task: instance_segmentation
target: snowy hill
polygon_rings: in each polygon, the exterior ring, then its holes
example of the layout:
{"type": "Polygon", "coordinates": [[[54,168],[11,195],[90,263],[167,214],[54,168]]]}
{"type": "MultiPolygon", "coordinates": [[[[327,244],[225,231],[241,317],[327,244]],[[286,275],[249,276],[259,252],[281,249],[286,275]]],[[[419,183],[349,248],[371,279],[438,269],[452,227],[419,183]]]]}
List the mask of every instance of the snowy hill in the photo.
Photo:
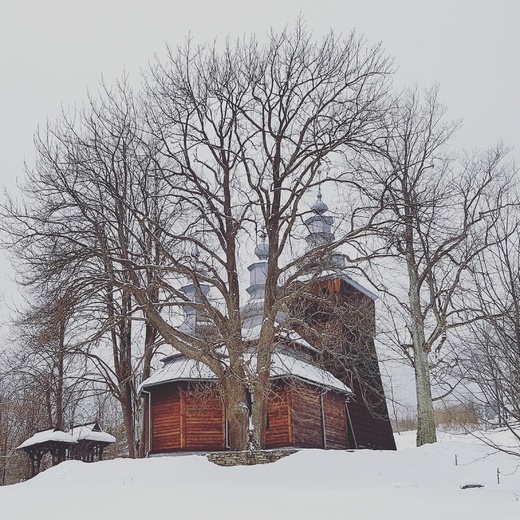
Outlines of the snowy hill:
{"type": "MultiPolygon", "coordinates": [[[[88,520],[188,518],[263,519],[365,519],[404,520],[409,519],[434,520],[503,520],[520,519],[520,458],[497,453],[469,436],[441,436],[441,443],[413,449],[413,432],[396,436],[399,452],[359,451],[355,452],[306,450],[267,465],[223,468],[212,464],[203,456],[160,457],[142,460],[121,459],[90,464],[70,461],[46,471],[26,483],[0,488],[0,517],[11,520],[59,520],[63,519],[88,520]],[[485,486],[481,488],[461,489],[467,484],[485,486]],[[497,467],[500,473],[500,485],[497,481],[497,467]]],[[[504,431],[493,438],[502,443],[512,442],[504,431]]]]}

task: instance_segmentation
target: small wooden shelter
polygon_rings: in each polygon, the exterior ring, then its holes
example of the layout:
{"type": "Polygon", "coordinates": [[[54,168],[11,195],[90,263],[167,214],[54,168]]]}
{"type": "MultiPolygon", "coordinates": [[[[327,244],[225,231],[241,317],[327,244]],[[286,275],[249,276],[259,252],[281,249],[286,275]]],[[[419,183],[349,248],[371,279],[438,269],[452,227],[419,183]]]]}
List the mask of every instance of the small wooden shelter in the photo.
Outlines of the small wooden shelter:
{"type": "Polygon", "coordinates": [[[55,428],[38,432],[25,441],[15,449],[21,449],[27,453],[31,461],[31,478],[40,473],[42,458],[49,452],[52,458],[52,465],[55,465],[67,459],[70,447],[77,442],[68,434],[55,428]]]}
{"type": "Polygon", "coordinates": [[[104,448],[115,442],[116,438],[100,429],[99,422],[95,422],[74,426],[67,432],[62,431],[55,428],[38,432],[24,442],[16,448],[27,453],[31,461],[31,478],[40,473],[42,460],[46,454],[51,454],[51,466],[56,465],[66,460],[81,460],[85,462],[91,462],[102,460],[104,448]]]}
{"type": "Polygon", "coordinates": [[[69,455],[69,459],[81,460],[86,462],[102,461],[104,449],[108,446],[116,441],[115,437],[108,433],[103,431],[100,427],[98,421],[85,424],[73,426],[68,433],[74,438],[75,442],[70,448],[69,455]]]}

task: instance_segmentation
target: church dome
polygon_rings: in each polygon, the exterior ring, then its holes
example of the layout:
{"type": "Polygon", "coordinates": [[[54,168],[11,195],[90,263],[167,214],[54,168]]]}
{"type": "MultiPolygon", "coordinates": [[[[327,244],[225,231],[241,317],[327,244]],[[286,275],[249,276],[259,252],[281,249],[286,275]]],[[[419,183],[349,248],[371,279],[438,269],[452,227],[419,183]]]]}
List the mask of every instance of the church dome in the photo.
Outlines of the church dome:
{"type": "Polygon", "coordinates": [[[325,213],[328,209],[328,207],[324,201],[323,203],[321,191],[319,189],[316,202],[311,206],[311,210],[316,213],[321,215],[321,214],[325,213]]]}
{"type": "Polygon", "coordinates": [[[269,250],[269,244],[264,241],[257,245],[254,252],[257,257],[261,260],[265,260],[268,258],[269,250]]]}

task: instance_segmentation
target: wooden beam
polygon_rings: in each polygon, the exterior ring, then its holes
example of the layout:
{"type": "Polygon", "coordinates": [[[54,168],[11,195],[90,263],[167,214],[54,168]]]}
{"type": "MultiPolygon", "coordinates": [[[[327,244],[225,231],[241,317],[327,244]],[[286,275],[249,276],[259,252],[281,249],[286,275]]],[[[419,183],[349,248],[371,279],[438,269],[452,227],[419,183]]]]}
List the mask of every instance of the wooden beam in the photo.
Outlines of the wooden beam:
{"type": "Polygon", "coordinates": [[[327,438],[325,420],[325,415],[324,404],[323,393],[320,393],[320,404],[321,418],[321,422],[323,445],[323,449],[327,449],[327,438]]]}
{"type": "Polygon", "coordinates": [[[186,426],[185,409],[184,394],[182,385],[179,385],[179,389],[180,411],[180,448],[183,449],[186,447],[186,432],[185,430],[186,426]]]}

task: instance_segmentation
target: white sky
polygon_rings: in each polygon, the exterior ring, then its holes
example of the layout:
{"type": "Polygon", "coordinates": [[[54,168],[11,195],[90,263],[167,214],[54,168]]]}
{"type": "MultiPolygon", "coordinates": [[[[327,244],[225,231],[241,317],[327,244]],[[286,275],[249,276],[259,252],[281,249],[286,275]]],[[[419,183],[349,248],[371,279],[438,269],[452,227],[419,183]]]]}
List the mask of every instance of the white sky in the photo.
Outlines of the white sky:
{"type": "MultiPolygon", "coordinates": [[[[396,80],[400,85],[418,84],[425,87],[437,81],[441,88],[441,98],[450,109],[450,117],[463,119],[464,125],[459,134],[459,142],[468,149],[481,148],[501,140],[516,149],[515,156],[520,148],[520,105],[517,98],[520,92],[520,73],[518,69],[520,2],[516,0],[324,0],[266,0],[259,2],[228,0],[169,1],[163,0],[91,0],[87,2],[74,0],[4,0],[0,6],[0,182],[10,191],[23,179],[23,160],[33,160],[32,137],[38,125],[55,118],[62,108],[84,100],[87,89],[96,90],[102,74],[109,83],[125,70],[137,76],[155,53],[163,53],[166,41],[173,46],[180,44],[189,33],[199,42],[236,37],[253,32],[263,35],[271,27],[278,29],[293,22],[300,13],[304,16],[310,29],[318,36],[330,29],[347,34],[353,29],[365,36],[370,45],[381,41],[398,68],[396,80]]],[[[8,306],[12,300],[13,286],[7,282],[11,271],[0,254],[0,289],[8,306]]],[[[5,316],[5,305],[0,314],[5,316]]]]}
{"type": "Polygon", "coordinates": [[[189,32],[200,42],[253,32],[263,34],[272,26],[278,29],[293,22],[301,11],[316,36],[331,28],[347,34],[353,27],[371,43],[381,41],[388,54],[395,58],[399,83],[426,86],[439,81],[443,101],[448,105],[453,118],[463,118],[464,126],[460,134],[461,143],[468,147],[482,147],[500,140],[518,148],[520,111],[517,95],[520,91],[520,73],[518,69],[520,3],[515,0],[391,0],[299,0],[267,0],[253,3],[246,0],[199,0],[195,2],[156,0],[91,0],[87,2],[72,0],[18,0],[1,2],[0,13],[0,180],[10,189],[23,175],[23,159],[31,161],[33,156],[32,137],[38,125],[57,116],[61,107],[84,100],[87,88],[95,91],[102,73],[109,82],[124,70],[137,74],[156,53],[163,53],[166,41],[174,46],[182,42],[189,32]]]}

